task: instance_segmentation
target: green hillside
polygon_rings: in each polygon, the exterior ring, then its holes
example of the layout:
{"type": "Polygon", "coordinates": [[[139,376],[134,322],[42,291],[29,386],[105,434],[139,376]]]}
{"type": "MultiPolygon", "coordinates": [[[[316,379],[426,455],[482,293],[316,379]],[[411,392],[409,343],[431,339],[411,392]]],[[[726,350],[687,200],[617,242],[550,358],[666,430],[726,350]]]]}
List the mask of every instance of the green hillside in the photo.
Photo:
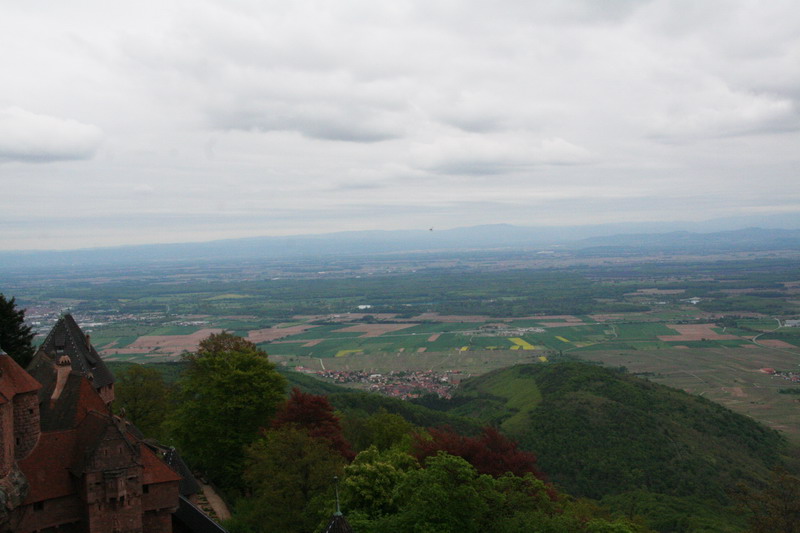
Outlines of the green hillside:
{"type": "Polygon", "coordinates": [[[525,371],[527,367],[517,366],[486,374],[480,379],[469,380],[462,384],[457,393],[458,402],[465,402],[450,410],[451,413],[478,419],[485,423],[498,426],[506,433],[513,435],[523,433],[526,429],[531,414],[541,401],[541,394],[538,387],[525,371]]]}
{"type": "Polygon", "coordinates": [[[601,367],[580,363],[559,363],[546,365],[524,365],[500,370],[466,381],[450,403],[448,411],[498,425],[525,448],[538,454],[540,466],[556,484],[572,495],[597,499],[623,512],[649,515],[651,527],[664,531],[740,531],[740,518],[729,513],[731,490],[739,483],[759,485],[769,478],[773,468],[784,465],[781,455],[788,452],[786,442],[778,433],[704,398],[601,367]]]}

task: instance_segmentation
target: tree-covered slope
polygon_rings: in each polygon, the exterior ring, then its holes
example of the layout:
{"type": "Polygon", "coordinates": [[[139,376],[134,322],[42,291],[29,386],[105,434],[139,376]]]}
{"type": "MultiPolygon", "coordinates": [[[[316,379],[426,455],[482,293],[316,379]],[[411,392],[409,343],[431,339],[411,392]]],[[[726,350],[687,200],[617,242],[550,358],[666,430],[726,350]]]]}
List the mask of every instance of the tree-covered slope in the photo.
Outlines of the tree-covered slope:
{"type": "Polygon", "coordinates": [[[571,493],[597,498],[630,490],[642,489],[676,495],[700,495],[726,501],[726,489],[737,483],[767,479],[770,470],[780,463],[784,440],[778,433],[704,398],[594,365],[579,363],[561,363],[548,365],[524,365],[500,370],[468,381],[455,395],[452,411],[468,416],[486,416],[488,403],[493,405],[488,422],[496,422],[525,448],[538,454],[540,467],[571,493]],[[535,399],[525,406],[518,399],[526,396],[535,399]]]}
{"type": "Polygon", "coordinates": [[[740,483],[758,486],[770,479],[772,469],[783,466],[782,454],[787,452],[786,440],[773,430],[704,398],[601,367],[582,363],[524,365],[503,369],[465,381],[448,404],[439,406],[447,411],[496,425],[538,457],[539,466],[560,488],[573,495],[599,499],[621,512],[647,515],[650,526],[662,531],[738,531],[743,518],[730,515],[731,491],[740,483]]]}
{"type": "Polygon", "coordinates": [[[739,482],[753,482],[768,478],[770,470],[780,463],[780,454],[785,444],[780,435],[751,419],[698,396],[591,365],[569,363],[524,367],[518,370],[530,374],[544,398],[531,413],[529,426],[517,435],[524,447],[538,451],[541,467],[572,492],[595,497],[643,488],[652,491],[680,496],[689,495],[707,497],[727,502],[726,491],[739,482]]]}

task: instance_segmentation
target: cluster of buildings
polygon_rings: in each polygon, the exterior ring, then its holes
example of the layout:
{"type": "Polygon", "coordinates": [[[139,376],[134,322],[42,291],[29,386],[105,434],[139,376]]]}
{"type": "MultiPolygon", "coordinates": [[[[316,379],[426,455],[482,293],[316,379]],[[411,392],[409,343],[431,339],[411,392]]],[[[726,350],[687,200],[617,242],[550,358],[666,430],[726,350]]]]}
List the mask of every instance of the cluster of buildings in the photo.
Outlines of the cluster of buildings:
{"type": "Polygon", "coordinates": [[[450,398],[453,390],[463,378],[460,371],[448,371],[443,373],[432,371],[391,371],[385,374],[360,371],[328,370],[311,370],[304,367],[295,367],[297,371],[316,374],[320,377],[339,384],[356,385],[362,388],[388,396],[404,399],[411,399],[430,394],[434,394],[444,398],[450,398]]]}
{"type": "Polygon", "coordinates": [[[26,369],[21,368],[10,355],[0,352],[0,532],[31,533],[48,532],[119,533],[220,533],[225,531],[193,504],[193,498],[200,488],[175,451],[148,440],[125,418],[113,414],[110,407],[114,399],[114,377],[71,315],[65,315],[58,320],[26,369]]]}
{"type": "Polygon", "coordinates": [[[800,373],[792,371],[778,371],[772,368],[762,368],[761,371],[765,373],[770,374],[775,377],[794,383],[800,384],[800,373]]]}

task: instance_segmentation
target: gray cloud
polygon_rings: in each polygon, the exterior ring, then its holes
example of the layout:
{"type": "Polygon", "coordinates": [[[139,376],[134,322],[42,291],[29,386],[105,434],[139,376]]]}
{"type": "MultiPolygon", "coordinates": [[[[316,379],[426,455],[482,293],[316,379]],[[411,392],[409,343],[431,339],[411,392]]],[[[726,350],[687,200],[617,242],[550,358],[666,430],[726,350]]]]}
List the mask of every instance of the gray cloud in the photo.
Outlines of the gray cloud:
{"type": "Polygon", "coordinates": [[[370,143],[399,138],[402,134],[402,127],[393,115],[382,110],[349,105],[324,102],[291,102],[275,100],[259,102],[251,101],[235,102],[228,106],[210,112],[211,125],[219,129],[270,131],[294,131],[310,138],[323,140],[370,143]]]}
{"type": "MultiPolygon", "coordinates": [[[[699,210],[730,216],[749,210],[800,210],[800,183],[796,178],[800,140],[800,8],[796,2],[626,0],[409,2],[213,0],[148,0],[124,5],[88,0],[78,6],[52,1],[42,4],[8,3],[0,20],[0,111],[1,214],[31,221],[15,243],[36,248],[45,214],[79,202],[84,218],[52,230],[57,245],[125,242],[280,233],[402,227],[414,224],[443,227],[483,223],[566,224],[579,215],[582,222],[696,217],[699,210]],[[160,220],[155,226],[88,222],[89,220],[160,220]],[[195,231],[188,220],[208,221],[195,231]]],[[[18,246],[0,233],[0,248],[18,246]]]]}

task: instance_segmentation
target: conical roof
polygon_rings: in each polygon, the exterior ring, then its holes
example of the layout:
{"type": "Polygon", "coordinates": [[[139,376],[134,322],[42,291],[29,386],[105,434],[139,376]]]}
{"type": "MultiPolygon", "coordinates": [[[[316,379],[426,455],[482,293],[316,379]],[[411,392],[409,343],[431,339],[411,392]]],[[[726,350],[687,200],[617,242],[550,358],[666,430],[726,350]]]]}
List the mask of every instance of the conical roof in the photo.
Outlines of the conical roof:
{"type": "Polygon", "coordinates": [[[332,517],[330,521],[326,527],[323,533],[354,533],[352,528],[347,521],[343,514],[337,511],[332,517]]]}

